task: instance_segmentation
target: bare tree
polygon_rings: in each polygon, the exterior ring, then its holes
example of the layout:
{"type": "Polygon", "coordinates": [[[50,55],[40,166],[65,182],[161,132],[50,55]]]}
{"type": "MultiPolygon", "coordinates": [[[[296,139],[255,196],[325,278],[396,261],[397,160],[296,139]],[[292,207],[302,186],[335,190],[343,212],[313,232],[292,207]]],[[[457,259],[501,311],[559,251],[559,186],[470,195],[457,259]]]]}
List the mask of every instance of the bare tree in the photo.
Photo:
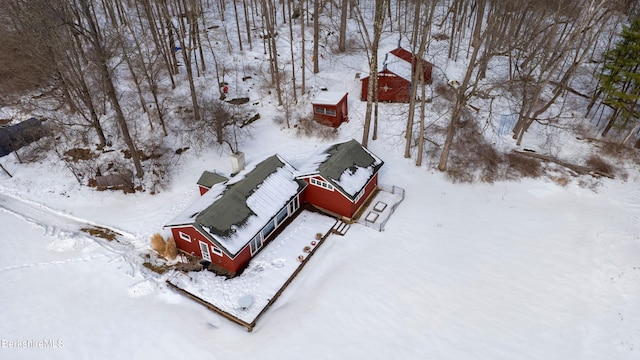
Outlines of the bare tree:
{"type": "Polygon", "coordinates": [[[472,37],[473,47],[473,51],[462,82],[456,90],[455,103],[452,112],[450,123],[449,123],[445,140],[438,165],[439,171],[446,171],[449,154],[459,119],[470,95],[468,92],[472,75],[476,66],[476,62],[484,37],[482,31],[482,27],[487,0],[477,0],[476,5],[476,19],[472,37]]]}
{"type": "MultiPolygon", "coordinates": [[[[539,33],[539,38],[532,41],[532,50],[520,65],[520,80],[522,84],[522,104],[518,120],[515,125],[513,132],[518,145],[521,144],[524,134],[535,121],[553,105],[564,92],[577,70],[596,43],[600,34],[601,22],[611,16],[611,12],[606,8],[607,2],[603,0],[590,0],[588,6],[575,4],[567,9],[563,9],[552,14],[553,25],[544,27],[539,33]],[[542,95],[552,85],[555,89],[551,97],[546,98],[542,95]],[[572,14],[573,18],[567,18],[568,14],[572,14]]],[[[544,10],[540,16],[546,17],[544,10]]]]}
{"type": "Polygon", "coordinates": [[[382,31],[385,15],[386,0],[375,0],[375,4],[374,25],[373,23],[374,32],[373,41],[370,43],[371,55],[369,63],[370,73],[371,79],[374,81],[369,81],[367,92],[367,102],[363,132],[362,145],[366,148],[368,145],[369,136],[374,97],[374,91],[377,92],[378,58],[378,50],[379,42],[382,31]]]}
{"type": "Polygon", "coordinates": [[[120,104],[117,92],[114,83],[113,74],[112,70],[108,68],[110,57],[106,50],[106,46],[102,35],[98,29],[95,13],[92,7],[89,3],[90,0],[78,0],[80,6],[79,10],[83,16],[83,20],[86,21],[87,26],[82,29],[83,34],[90,45],[94,54],[96,60],[99,64],[99,69],[102,75],[107,95],[114,110],[116,121],[118,124],[124,140],[130,152],[136,171],[136,176],[143,179],[144,173],[141,161],[134,142],[129,132],[129,128],[120,104]]]}

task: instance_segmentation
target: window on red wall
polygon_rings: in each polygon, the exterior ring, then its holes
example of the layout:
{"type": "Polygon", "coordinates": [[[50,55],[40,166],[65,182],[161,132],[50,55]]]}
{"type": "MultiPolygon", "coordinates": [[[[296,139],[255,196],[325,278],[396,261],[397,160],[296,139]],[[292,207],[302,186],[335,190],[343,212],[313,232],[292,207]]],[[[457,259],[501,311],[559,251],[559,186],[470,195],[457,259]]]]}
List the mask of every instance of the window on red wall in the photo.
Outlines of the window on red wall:
{"type": "Polygon", "coordinates": [[[179,230],[179,235],[180,239],[185,240],[183,241],[191,242],[191,237],[187,234],[180,231],[179,230]]]}
{"type": "Polygon", "coordinates": [[[332,116],[336,116],[336,110],[332,109],[325,108],[321,107],[314,107],[314,112],[318,114],[320,114],[332,116]]]}

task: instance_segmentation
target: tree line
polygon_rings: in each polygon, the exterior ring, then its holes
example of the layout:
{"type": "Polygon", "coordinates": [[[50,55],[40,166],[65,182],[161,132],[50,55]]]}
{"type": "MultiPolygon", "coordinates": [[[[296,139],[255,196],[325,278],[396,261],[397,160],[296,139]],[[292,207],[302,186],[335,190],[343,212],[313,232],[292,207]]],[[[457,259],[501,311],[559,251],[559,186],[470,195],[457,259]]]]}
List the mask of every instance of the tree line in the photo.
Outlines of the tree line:
{"type": "MultiPolygon", "coordinates": [[[[240,69],[229,69],[223,57],[249,50],[262,49],[268,64],[268,80],[278,104],[288,109],[296,105],[299,95],[307,92],[307,72],[320,73],[321,37],[329,31],[337,34],[330,52],[365,51],[372,74],[378,71],[378,46],[382,35],[398,36],[418,58],[428,58],[435,41],[448,41],[447,58],[467,65],[453,92],[446,134],[443,138],[438,169],[445,170],[461,117],[467,112],[471,101],[476,99],[490,105],[493,98],[507,96],[519,113],[512,136],[518,145],[532,124],[548,118],[560,110],[568,92],[592,100],[588,111],[609,117],[606,132],[613,127],[638,129],[637,97],[625,95],[637,91],[638,60],[633,64],[633,36],[624,36],[620,43],[614,41],[622,24],[631,24],[626,31],[637,34],[638,0],[524,0],[502,1],[476,0],[209,0],[0,0],[0,32],[7,48],[0,56],[2,62],[0,90],[4,93],[46,88],[83,122],[79,125],[89,129],[100,147],[107,146],[114,135],[122,140],[128,149],[138,177],[143,178],[145,170],[139,155],[139,137],[136,129],[144,127],[163,137],[176,130],[171,127],[171,110],[186,108],[184,122],[187,128],[208,129],[218,144],[226,143],[235,151],[233,137],[240,125],[208,92],[204,92],[198,79],[205,74],[213,74],[218,82],[210,86],[220,99],[226,97],[222,90],[227,74],[240,69]],[[592,75],[599,83],[592,86],[593,93],[581,94],[571,84],[584,72],[584,63],[598,63],[592,75]],[[189,90],[188,103],[176,105],[169,101],[178,81],[187,81],[189,90]],[[488,77],[487,72],[497,64],[508,68],[505,78],[488,77]],[[123,97],[123,84],[133,89],[134,99],[123,97]],[[314,35],[309,46],[305,36],[295,37],[295,30],[314,35]],[[357,34],[349,34],[348,26],[359,29],[357,34]],[[311,58],[304,55],[310,47],[311,58]],[[618,64],[623,58],[630,64],[618,64]]],[[[405,130],[405,157],[416,155],[416,165],[422,164],[426,126],[426,83],[417,70],[414,74],[412,93],[405,130]]],[[[362,142],[366,147],[369,140],[377,137],[378,109],[374,76],[368,94],[362,142]]],[[[285,110],[288,127],[292,112],[285,110]]]]}

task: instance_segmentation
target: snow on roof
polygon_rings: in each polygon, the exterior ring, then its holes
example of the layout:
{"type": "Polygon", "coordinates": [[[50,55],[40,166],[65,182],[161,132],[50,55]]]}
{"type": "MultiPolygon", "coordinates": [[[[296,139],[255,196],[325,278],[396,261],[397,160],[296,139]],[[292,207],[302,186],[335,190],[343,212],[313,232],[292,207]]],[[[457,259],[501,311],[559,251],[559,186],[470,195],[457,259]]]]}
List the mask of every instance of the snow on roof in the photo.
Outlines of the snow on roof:
{"type": "Polygon", "coordinates": [[[317,104],[334,105],[339,103],[348,93],[344,92],[330,91],[322,91],[317,93],[315,97],[312,102],[313,104],[317,104]]]}
{"type": "Polygon", "coordinates": [[[247,169],[225,183],[216,184],[206,193],[186,209],[167,226],[172,227],[183,225],[192,225],[205,234],[231,256],[236,254],[304,187],[304,183],[296,181],[294,177],[295,169],[277,154],[266,159],[251,169],[247,169]]]}
{"type": "Polygon", "coordinates": [[[392,53],[387,53],[386,58],[383,65],[383,69],[385,68],[408,81],[412,81],[412,67],[411,63],[397,56],[392,53]]]}
{"type": "Polygon", "coordinates": [[[319,174],[339,190],[349,197],[353,199],[367,183],[382,165],[383,161],[360,144],[355,140],[351,140],[347,142],[331,145],[315,154],[310,157],[306,165],[298,172],[300,177],[304,177],[319,174]]]}
{"type": "Polygon", "coordinates": [[[373,166],[366,167],[368,168],[356,167],[355,170],[352,168],[346,168],[338,180],[334,180],[345,192],[354,197],[358,194],[371,178],[374,172],[373,166]]]}

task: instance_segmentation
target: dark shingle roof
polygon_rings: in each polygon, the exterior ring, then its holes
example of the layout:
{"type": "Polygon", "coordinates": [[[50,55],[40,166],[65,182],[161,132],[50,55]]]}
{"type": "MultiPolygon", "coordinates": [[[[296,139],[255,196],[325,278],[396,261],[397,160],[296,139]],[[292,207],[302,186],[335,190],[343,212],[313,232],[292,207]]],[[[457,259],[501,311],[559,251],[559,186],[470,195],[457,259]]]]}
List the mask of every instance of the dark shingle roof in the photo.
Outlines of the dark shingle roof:
{"type": "Polygon", "coordinates": [[[227,178],[219,174],[207,171],[204,171],[197,182],[198,185],[205,187],[210,189],[212,187],[216,184],[224,182],[228,180],[227,178]]]}
{"type": "Polygon", "coordinates": [[[259,185],[271,174],[284,165],[276,156],[271,156],[260,163],[250,172],[246,174],[243,179],[228,186],[226,190],[219,199],[201,212],[196,218],[196,223],[201,226],[208,228],[210,233],[223,237],[228,236],[231,232],[233,226],[242,226],[249,216],[254,214],[248,206],[246,202],[248,197],[257,190],[259,185]]]}
{"type": "Polygon", "coordinates": [[[191,224],[202,233],[206,235],[224,251],[232,257],[245,246],[255,234],[263,228],[277,213],[284,206],[306,186],[305,182],[294,178],[294,168],[278,156],[274,155],[257,164],[253,169],[243,171],[225,183],[218,183],[186,209],[175,219],[165,226],[171,227],[191,224]],[[251,197],[251,203],[247,202],[251,197]]]}
{"type": "MultiPolygon", "coordinates": [[[[331,183],[331,184],[353,200],[358,193],[353,194],[345,189],[343,185],[340,181],[343,175],[355,174],[358,169],[370,169],[371,174],[366,180],[367,182],[380,168],[383,164],[383,161],[363,147],[360,143],[355,140],[350,141],[333,145],[324,150],[325,159],[319,165],[316,172],[331,183]]],[[[342,180],[349,181],[346,179],[342,178],[342,180]]],[[[366,185],[366,182],[362,186],[366,185]]]]}

